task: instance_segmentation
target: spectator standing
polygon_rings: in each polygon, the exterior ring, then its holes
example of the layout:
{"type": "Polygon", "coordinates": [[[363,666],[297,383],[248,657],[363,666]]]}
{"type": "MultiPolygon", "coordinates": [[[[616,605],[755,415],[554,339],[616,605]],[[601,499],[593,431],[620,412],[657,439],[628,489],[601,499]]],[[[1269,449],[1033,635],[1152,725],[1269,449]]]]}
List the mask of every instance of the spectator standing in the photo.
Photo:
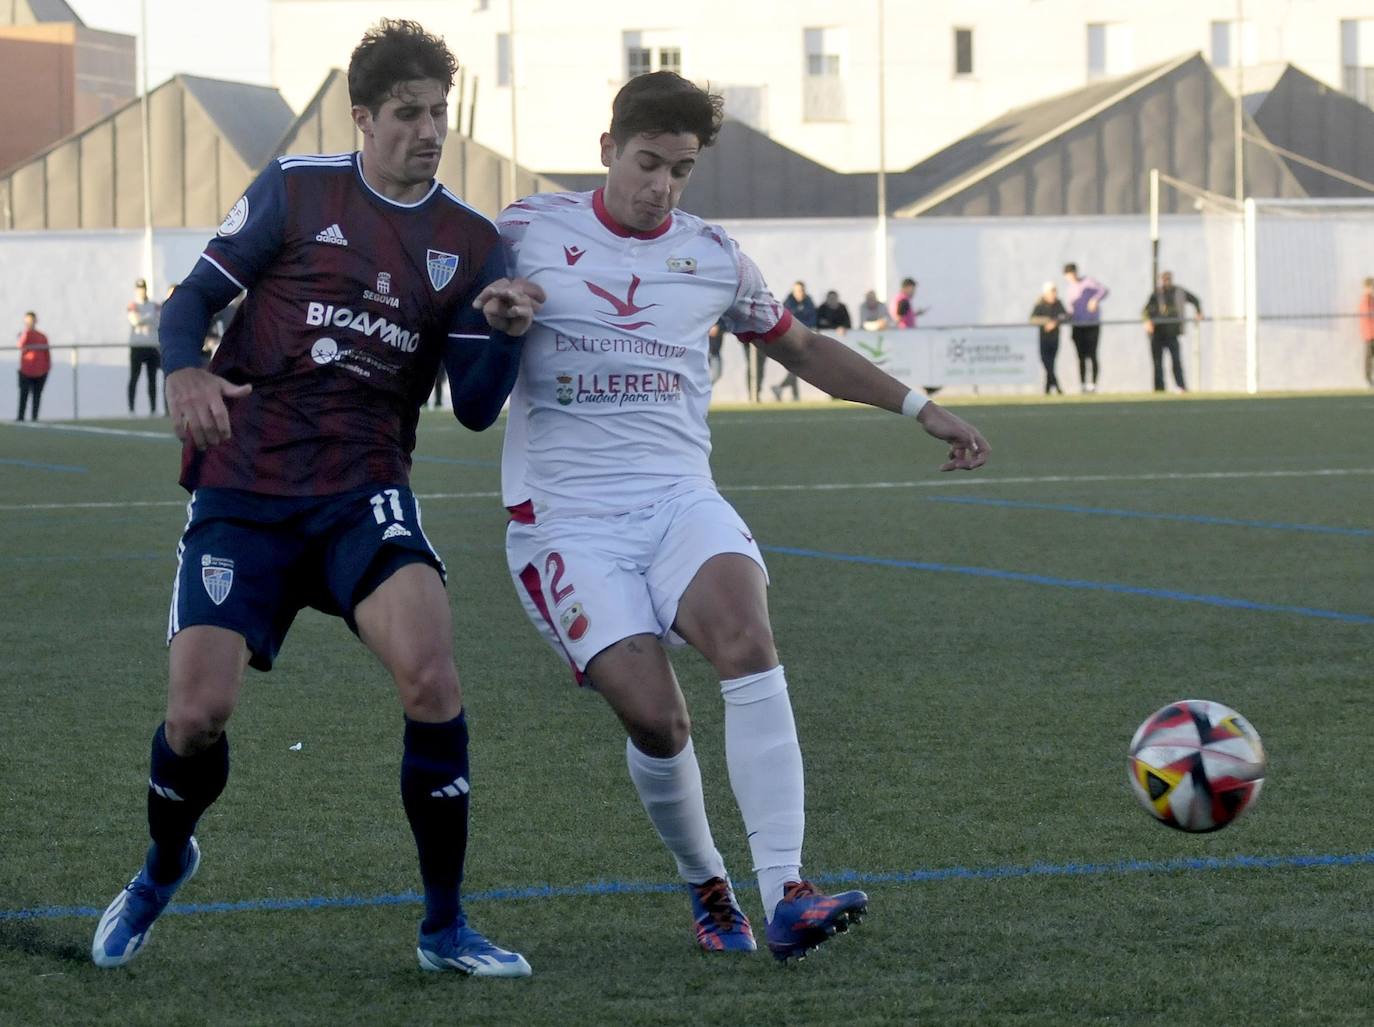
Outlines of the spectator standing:
{"type": "Polygon", "coordinates": [[[1186,320],[1185,305],[1191,303],[1195,310],[1195,322],[1200,323],[1202,315],[1201,301],[1195,295],[1180,286],[1174,286],[1172,272],[1166,271],[1161,274],[1157,288],[1152,292],[1143,309],[1144,326],[1150,341],[1154,373],[1154,392],[1165,391],[1163,355],[1167,349],[1171,357],[1174,379],[1180,391],[1187,391],[1181,361],[1179,340],[1184,331],[1186,320]]]}
{"type": "MultiPolygon", "coordinates": [[[[805,283],[799,280],[793,283],[791,292],[784,300],[783,305],[793,318],[808,328],[815,330],[817,326],[817,308],[813,299],[806,290],[805,283]]],[[[790,387],[795,402],[800,399],[798,377],[794,372],[789,371],[781,383],[772,387],[774,399],[781,402],[782,391],[790,387]]]]}
{"type": "Polygon", "coordinates": [[[1042,292],[1031,312],[1030,320],[1039,326],[1040,355],[1046,378],[1044,389],[1046,395],[1056,392],[1062,395],[1063,391],[1055,373],[1055,363],[1060,342],[1060,326],[1068,317],[1068,312],[1058,297],[1056,285],[1051,280],[1042,284],[1042,292]]]}
{"type": "Polygon", "coordinates": [[[1360,302],[1360,326],[1365,358],[1365,377],[1370,386],[1374,386],[1374,277],[1366,277],[1363,282],[1363,289],[1360,302]]]}
{"type": "Polygon", "coordinates": [[[1096,393],[1099,374],[1098,351],[1100,328],[1100,302],[1109,295],[1109,290],[1094,278],[1079,275],[1076,263],[1065,264],[1063,272],[1068,285],[1065,296],[1072,321],[1071,335],[1077,351],[1082,391],[1096,393]],[[1091,378],[1088,370],[1091,364],[1091,378]]]}
{"type": "Polygon", "coordinates": [[[147,380],[147,392],[151,414],[157,414],[157,376],[161,365],[158,344],[159,305],[149,297],[146,281],[140,277],[135,283],[135,295],[127,307],[127,317],[130,327],[129,343],[130,349],[130,374],[127,389],[127,400],[129,413],[134,415],[136,388],[141,369],[146,368],[147,380]]]}
{"type": "Polygon", "coordinates": [[[18,374],[19,400],[17,420],[21,422],[25,419],[25,410],[31,397],[32,421],[38,420],[41,397],[51,366],[49,343],[45,334],[36,330],[36,314],[30,310],[24,314],[24,330],[18,334],[18,345],[21,353],[18,374]]]}
{"type": "Polygon", "coordinates": [[[876,295],[875,291],[868,290],[859,308],[859,322],[862,329],[869,331],[882,331],[889,326],[886,305],[876,295]]]}
{"type": "Polygon", "coordinates": [[[824,301],[817,309],[817,319],[816,328],[821,331],[830,331],[842,337],[852,326],[850,313],[846,305],[840,302],[838,295],[835,290],[831,290],[826,293],[824,301]]]}
{"type": "Polygon", "coordinates": [[[708,331],[708,363],[711,385],[715,384],[721,376],[722,370],[722,359],[721,352],[724,338],[727,333],[723,319],[718,319],[708,331]]]}
{"type": "Polygon", "coordinates": [[[892,302],[890,327],[901,329],[915,329],[919,318],[928,312],[929,307],[917,308],[915,296],[919,284],[913,279],[909,277],[903,279],[898,293],[892,302]]]}

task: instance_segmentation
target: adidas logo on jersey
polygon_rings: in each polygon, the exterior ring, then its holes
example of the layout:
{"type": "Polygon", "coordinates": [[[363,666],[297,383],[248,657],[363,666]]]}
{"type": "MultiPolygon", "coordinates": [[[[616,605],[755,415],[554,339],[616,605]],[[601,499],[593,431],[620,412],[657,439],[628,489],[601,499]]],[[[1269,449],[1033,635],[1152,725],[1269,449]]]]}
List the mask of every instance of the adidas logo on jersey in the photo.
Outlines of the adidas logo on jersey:
{"type": "Polygon", "coordinates": [[[385,530],[382,541],[384,541],[399,537],[411,537],[412,533],[402,525],[398,524],[393,524],[385,530]]]}
{"type": "Polygon", "coordinates": [[[429,794],[434,798],[455,798],[470,792],[470,785],[463,776],[458,776],[454,781],[440,789],[434,790],[429,794]]]}
{"type": "Polygon", "coordinates": [[[319,242],[342,246],[347,246],[348,242],[343,234],[339,225],[335,223],[318,233],[314,239],[319,242]]]}

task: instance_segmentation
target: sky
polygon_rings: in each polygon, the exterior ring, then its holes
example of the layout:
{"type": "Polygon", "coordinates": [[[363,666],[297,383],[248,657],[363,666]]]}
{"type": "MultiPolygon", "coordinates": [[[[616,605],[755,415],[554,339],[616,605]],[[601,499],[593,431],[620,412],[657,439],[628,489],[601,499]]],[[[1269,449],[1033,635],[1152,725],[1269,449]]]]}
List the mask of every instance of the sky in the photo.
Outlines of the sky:
{"type": "MultiPolygon", "coordinates": [[[[154,88],[177,72],[265,85],[270,84],[270,31],[269,0],[143,0],[147,7],[149,68],[149,85],[154,88]]],[[[140,0],[66,0],[88,27],[138,36],[140,26],[140,0]]]]}

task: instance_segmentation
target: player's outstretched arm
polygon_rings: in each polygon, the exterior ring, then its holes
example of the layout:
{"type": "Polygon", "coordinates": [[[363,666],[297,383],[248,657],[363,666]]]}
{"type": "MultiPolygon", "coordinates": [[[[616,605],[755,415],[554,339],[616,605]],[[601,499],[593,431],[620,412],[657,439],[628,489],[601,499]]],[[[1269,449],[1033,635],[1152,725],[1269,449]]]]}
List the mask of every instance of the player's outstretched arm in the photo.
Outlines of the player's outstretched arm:
{"type": "Polygon", "coordinates": [[[930,435],[949,444],[949,458],[940,470],[972,470],[986,463],[989,453],[988,443],[974,427],[931,401],[909,402],[912,390],[842,343],[813,331],[794,321],[785,333],[766,346],[768,355],[804,380],[836,398],[857,402],[898,413],[911,413],[914,406],[920,408],[915,417],[930,435]]]}

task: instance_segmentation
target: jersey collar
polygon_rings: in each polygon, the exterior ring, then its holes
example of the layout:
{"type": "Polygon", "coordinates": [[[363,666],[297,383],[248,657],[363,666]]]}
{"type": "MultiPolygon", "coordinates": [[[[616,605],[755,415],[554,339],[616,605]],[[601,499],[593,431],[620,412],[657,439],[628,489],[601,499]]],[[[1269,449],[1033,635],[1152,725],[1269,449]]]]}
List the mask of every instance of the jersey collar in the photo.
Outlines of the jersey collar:
{"type": "Polygon", "coordinates": [[[362,170],[362,151],[355,151],[355,168],[358,179],[369,192],[379,200],[391,206],[402,209],[413,209],[421,206],[427,202],[441,186],[437,180],[432,180],[430,189],[418,200],[411,203],[403,203],[389,198],[380,193],[368,183],[362,170]]]}
{"type": "Polygon", "coordinates": [[[605,228],[618,237],[648,240],[659,238],[667,232],[673,223],[671,211],[660,225],[649,231],[636,231],[621,225],[610,213],[605,205],[603,196],[604,188],[599,188],[593,192],[593,207],[595,215],[605,228]]]}

